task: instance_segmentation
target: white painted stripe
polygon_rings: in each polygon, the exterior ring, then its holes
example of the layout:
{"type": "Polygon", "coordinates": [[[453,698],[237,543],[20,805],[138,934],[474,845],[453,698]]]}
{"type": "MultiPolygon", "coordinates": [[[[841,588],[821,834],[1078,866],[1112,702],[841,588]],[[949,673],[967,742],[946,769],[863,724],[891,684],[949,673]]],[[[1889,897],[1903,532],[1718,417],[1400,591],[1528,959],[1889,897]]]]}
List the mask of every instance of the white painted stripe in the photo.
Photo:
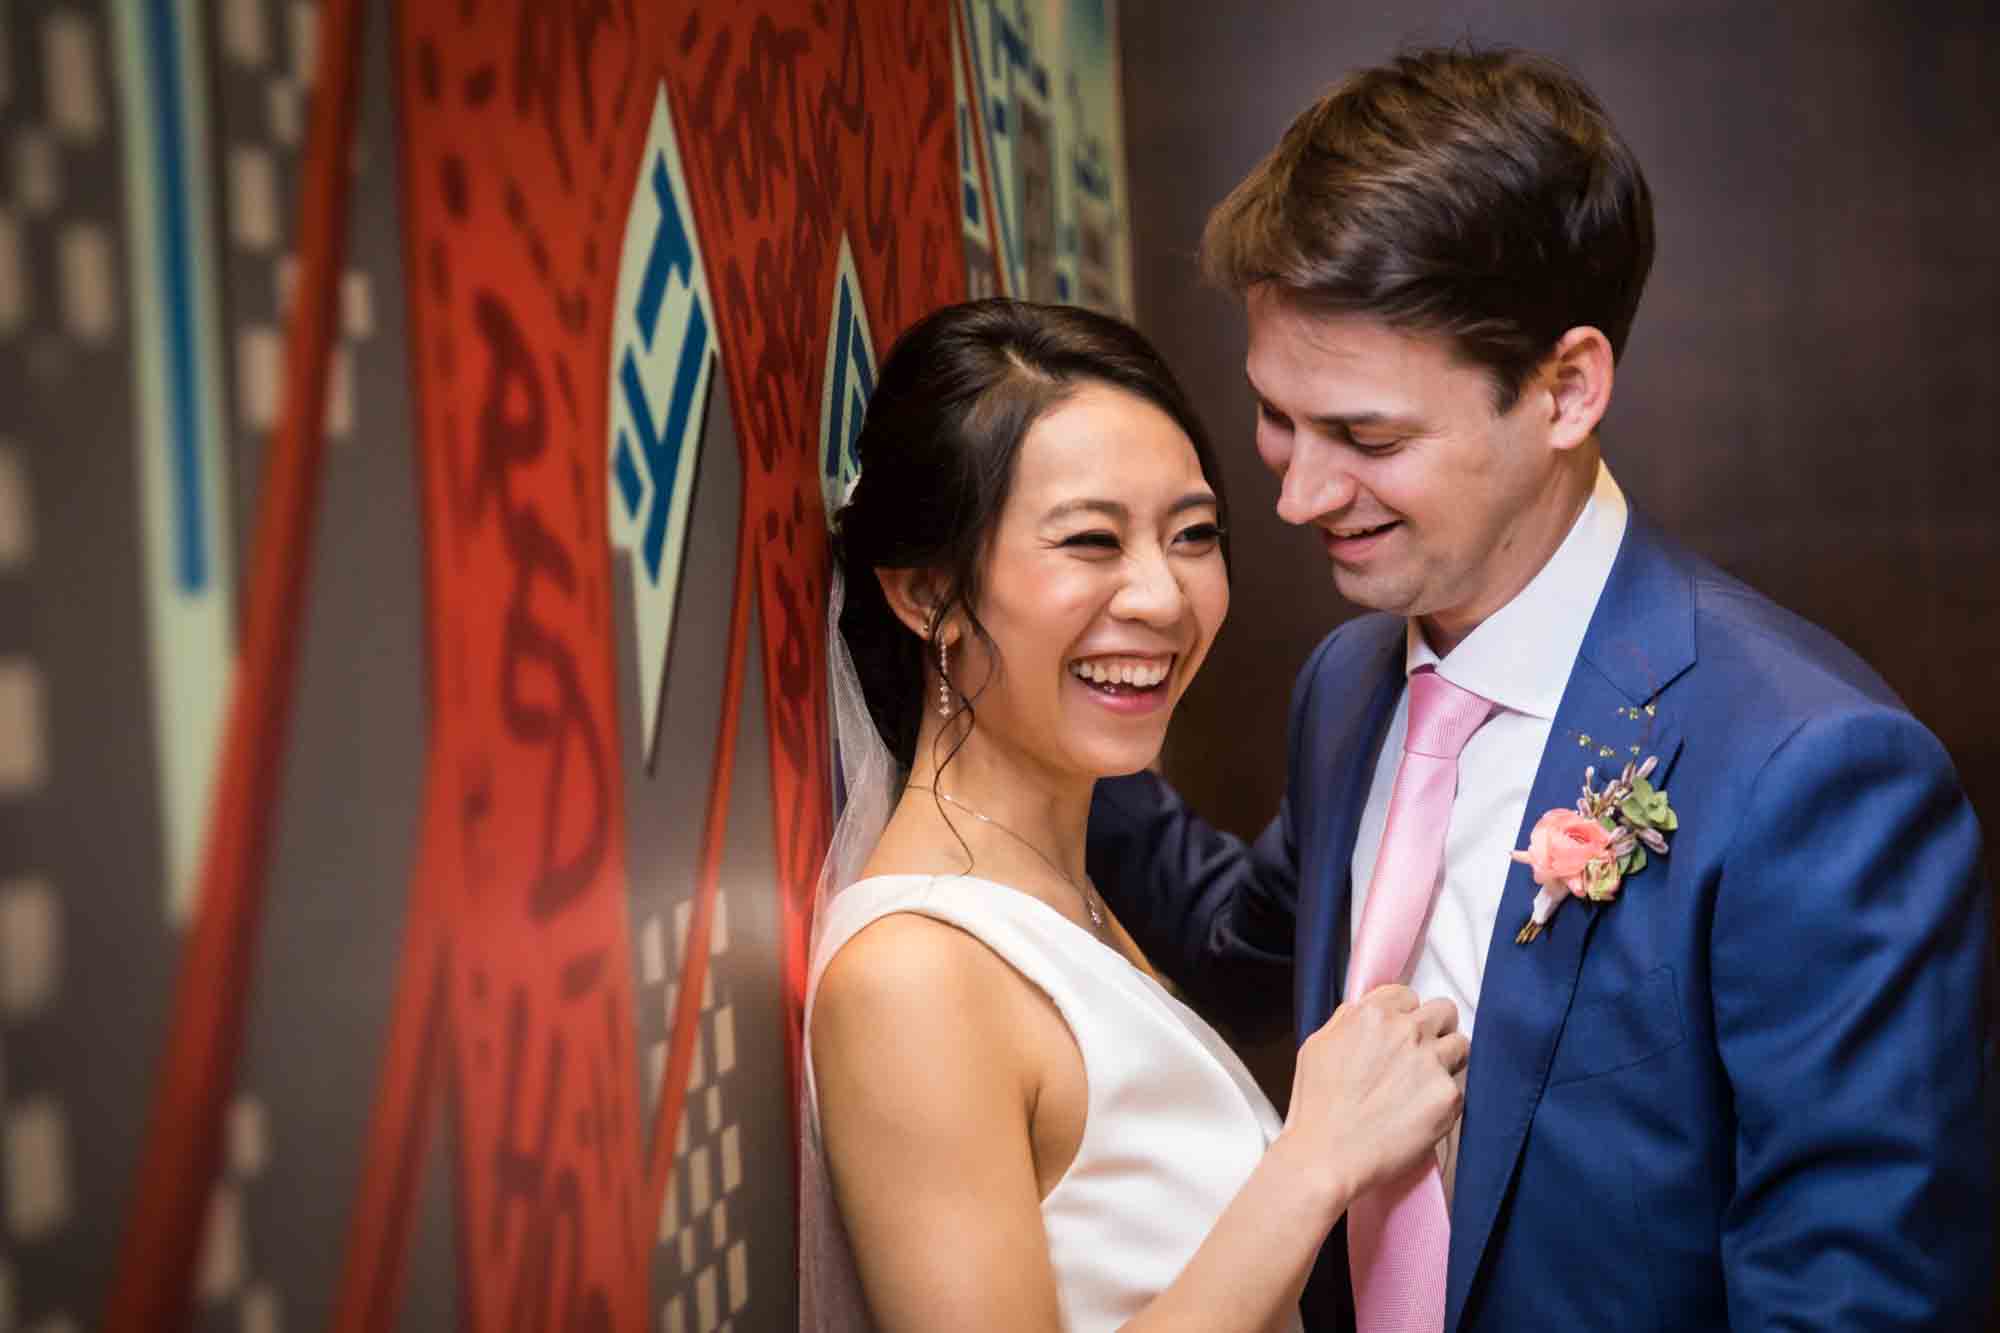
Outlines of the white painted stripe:
{"type": "Polygon", "coordinates": [[[10,441],[0,438],[0,574],[13,574],[25,568],[32,561],[34,546],[34,521],[33,498],[24,452],[10,441]]]}
{"type": "Polygon", "coordinates": [[[719,1301],[716,1269],[712,1265],[703,1269],[697,1279],[696,1288],[696,1301],[699,1324],[704,1333],[713,1333],[719,1326],[719,1301]]]}
{"type": "Polygon", "coordinates": [[[352,436],[354,425],[354,382],[352,353],[348,347],[341,345],[334,349],[330,364],[324,423],[325,432],[330,441],[343,442],[352,436]]]}
{"type": "Polygon", "coordinates": [[[238,1096],[230,1108],[227,1131],[229,1171],[238,1179],[245,1180],[257,1177],[269,1161],[269,1137],[268,1120],[262,1100],[253,1096],[238,1096]]]}
{"type": "Polygon", "coordinates": [[[97,42],[95,24],[74,11],[57,11],[45,21],[43,29],[44,82],[49,120],[63,136],[81,142],[93,142],[102,134],[104,115],[102,88],[97,69],[97,42]]]}
{"type": "Polygon", "coordinates": [[[37,794],[47,782],[47,750],[44,711],[44,689],[40,671],[30,659],[17,656],[0,660],[0,797],[16,798],[37,794]]]}
{"type": "Polygon", "coordinates": [[[712,1179],[709,1167],[709,1150],[705,1145],[692,1149],[687,1160],[687,1176],[690,1192],[689,1201],[690,1213],[697,1215],[706,1212],[712,1203],[713,1193],[712,1179]]]}
{"type": "Polygon", "coordinates": [[[67,1224],[73,1208],[66,1122],[57,1103],[43,1096],[8,1109],[5,1123],[6,1213],[13,1240],[26,1242],[44,1239],[67,1224]]]}
{"type": "Polygon", "coordinates": [[[646,916],[640,931],[641,976],[643,984],[649,986],[660,984],[665,978],[665,964],[664,934],[660,916],[656,913],[646,916]]]}
{"type": "Polygon", "coordinates": [[[372,282],[364,271],[350,270],[344,277],[341,290],[343,332],[346,337],[358,341],[372,337],[375,327],[372,282]]]}
{"type": "Polygon", "coordinates": [[[0,209],[0,338],[13,336],[24,327],[29,313],[29,293],[20,227],[11,211],[0,209]]]}
{"type": "Polygon", "coordinates": [[[250,1287],[243,1300],[241,1311],[241,1333],[281,1333],[279,1295],[268,1283],[257,1283],[250,1287]]]}
{"type": "Polygon", "coordinates": [[[104,228],[92,223],[76,223],[63,227],[58,244],[59,289],[64,324],[71,335],[86,343],[100,345],[117,331],[118,291],[110,239],[104,228]]]}
{"type": "Polygon", "coordinates": [[[238,64],[254,69],[261,68],[271,56],[263,0],[222,0],[220,20],[224,50],[238,64]]]}
{"type": "Polygon", "coordinates": [[[743,1176],[740,1127],[732,1124],[722,1132],[720,1146],[723,1188],[726,1193],[741,1187],[743,1176]]]}
{"type": "Polygon", "coordinates": [[[30,878],[0,884],[0,1010],[10,1023],[18,1023],[43,1011],[54,999],[62,972],[63,938],[59,899],[45,880],[30,878]]]}
{"type": "Polygon", "coordinates": [[[291,74],[304,87],[310,88],[316,68],[318,0],[292,0],[288,13],[292,68],[291,74]]]}
{"type": "Polygon", "coordinates": [[[715,1037],[717,1072],[724,1075],[734,1070],[736,1060],[736,1040],[733,1005],[724,1005],[715,1016],[715,1037]]]}
{"type": "Polygon", "coordinates": [[[679,1229],[678,1208],[678,1181],[673,1181],[666,1190],[658,1231],[658,1243],[662,1245],[670,1244],[679,1229]]]}
{"type": "Polygon", "coordinates": [[[234,243],[254,253],[264,253],[276,248],[280,238],[280,209],[276,170],[269,153],[252,145],[237,145],[231,150],[229,168],[230,231],[234,243]]]}
{"type": "Polygon", "coordinates": [[[301,141],[303,134],[303,114],[302,99],[297,85],[290,79],[279,78],[271,81],[267,91],[270,131],[272,137],[277,143],[286,147],[296,147],[301,141]]]}
{"type": "Polygon", "coordinates": [[[730,1311],[732,1315],[739,1313],[747,1302],[748,1292],[748,1276],[747,1249],[744,1242],[738,1240],[727,1252],[727,1269],[730,1311]]]}
{"type": "Polygon", "coordinates": [[[19,133],[14,142],[15,197],[28,216],[45,216],[54,211],[61,198],[61,185],[57,153],[52,137],[45,132],[30,130],[19,133]]]}
{"type": "Polygon", "coordinates": [[[225,473],[217,283],[207,59],[190,9],[174,5],[183,122],[178,143],[193,286],[190,294],[196,428],[193,439],[206,582],[197,589],[183,584],[176,451],[168,376],[169,324],[165,293],[167,255],[158,164],[153,69],[145,12],[137,3],[115,5],[119,78],[127,94],[118,98],[125,161],[127,245],[134,376],[134,439],[140,488],[155,754],[163,843],[164,918],[183,925],[190,914],[234,670],[234,550],[225,473]]]}
{"type": "Polygon", "coordinates": [[[243,1282],[247,1265],[245,1233],[241,1195],[236,1187],[224,1184],[216,1187],[211,1196],[197,1274],[197,1291],[206,1302],[215,1303],[236,1295],[243,1282]]]}
{"type": "Polygon", "coordinates": [[[275,268],[275,290],[277,310],[281,322],[288,322],[292,311],[298,275],[298,262],[295,252],[287,251],[279,256],[275,268]]]}
{"type": "Polygon", "coordinates": [[[252,431],[265,432],[274,429],[278,420],[282,383],[283,344],[280,332],[272,326],[248,325],[239,330],[237,337],[238,422],[252,431]]]}

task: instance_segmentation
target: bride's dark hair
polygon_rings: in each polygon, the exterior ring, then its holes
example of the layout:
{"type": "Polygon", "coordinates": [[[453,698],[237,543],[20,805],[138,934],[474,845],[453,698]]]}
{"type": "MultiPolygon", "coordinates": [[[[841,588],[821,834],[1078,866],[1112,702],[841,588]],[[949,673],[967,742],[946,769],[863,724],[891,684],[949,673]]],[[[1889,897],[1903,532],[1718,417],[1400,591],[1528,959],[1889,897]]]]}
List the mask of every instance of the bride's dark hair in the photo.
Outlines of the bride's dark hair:
{"type": "MultiPolygon", "coordinates": [[[[883,364],[857,440],[859,479],[849,501],[835,516],[834,553],[848,589],[841,624],[873,720],[894,758],[909,769],[927,700],[926,665],[935,661],[940,625],[956,609],[990,650],[992,641],[978,618],[981,564],[1008,496],[1021,443],[1038,420],[1083,384],[1100,384],[1126,391],[1164,411],[1191,439],[1203,477],[1216,493],[1227,561],[1227,518],[1220,475],[1207,434],[1171,371],[1142,335],[1119,320],[1081,308],[989,298],[945,307],[919,320],[896,341],[883,364]],[[921,639],[894,615],[882,591],[876,569],[933,570],[942,591],[936,612],[921,639]]],[[[972,701],[957,682],[948,680],[971,722],[972,701]]]]}

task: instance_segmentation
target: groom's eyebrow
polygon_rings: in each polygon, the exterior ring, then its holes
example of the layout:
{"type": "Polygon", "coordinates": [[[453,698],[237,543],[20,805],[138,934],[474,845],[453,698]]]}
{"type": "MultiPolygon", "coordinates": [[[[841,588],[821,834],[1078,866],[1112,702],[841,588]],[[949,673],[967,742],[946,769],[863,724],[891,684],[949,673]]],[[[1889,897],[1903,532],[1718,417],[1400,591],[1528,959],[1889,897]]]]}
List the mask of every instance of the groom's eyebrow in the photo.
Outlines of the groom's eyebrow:
{"type": "MultiPolygon", "coordinates": [[[[1364,410],[1352,412],[1307,413],[1306,422],[1322,431],[1335,432],[1385,423],[1399,425],[1409,424],[1408,419],[1398,414],[1377,410],[1364,410]]],[[[1291,416],[1271,402],[1251,381],[1249,385],[1252,395],[1260,409],[1269,414],[1289,420],[1291,416]]]]}

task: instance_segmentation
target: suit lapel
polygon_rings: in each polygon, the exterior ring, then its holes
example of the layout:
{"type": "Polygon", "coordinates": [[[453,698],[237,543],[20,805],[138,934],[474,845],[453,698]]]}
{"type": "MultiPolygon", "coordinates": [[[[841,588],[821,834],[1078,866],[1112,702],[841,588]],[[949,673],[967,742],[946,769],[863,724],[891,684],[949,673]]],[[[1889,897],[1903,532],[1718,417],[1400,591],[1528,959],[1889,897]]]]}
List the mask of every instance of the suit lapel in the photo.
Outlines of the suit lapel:
{"type": "MultiPolygon", "coordinates": [[[[1525,945],[1514,942],[1537,892],[1529,867],[1515,863],[1508,874],[1483,976],[1454,1190],[1445,1329],[1456,1330],[1518,1162],[1573,995],[1586,948],[1602,914],[1617,904],[1564,903],[1539,939],[1525,945]]],[[[1645,707],[1694,662],[1692,587],[1635,512],[1559,706],[1514,845],[1525,848],[1531,828],[1548,809],[1574,807],[1588,766],[1615,773],[1631,758],[1633,745],[1661,759],[1654,781],[1663,787],[1681,744],[1669,706],[1645,707]]]]}
{"type": "Polygon", "coordinates": [[[1304,749],[1328,766],[1324,799],[1307,806],[1300,817],[1311,819],[1316,811],[1331,811],[1320,837],[1308,836],[1315,851],[1304,868],[1298,924],[1295,1006],[1300,1043],[1327,1020],[1339,996],[1350,945],[1351,862],[1359,822],[1368,797],[1378,751],[1405,683],[1405,641],[1398,621],[1395,634],[1383,633],[1383,643],[1362,656],[1354,676],[1331,680],[1322,703],[1326,717],[1304,749]]]}

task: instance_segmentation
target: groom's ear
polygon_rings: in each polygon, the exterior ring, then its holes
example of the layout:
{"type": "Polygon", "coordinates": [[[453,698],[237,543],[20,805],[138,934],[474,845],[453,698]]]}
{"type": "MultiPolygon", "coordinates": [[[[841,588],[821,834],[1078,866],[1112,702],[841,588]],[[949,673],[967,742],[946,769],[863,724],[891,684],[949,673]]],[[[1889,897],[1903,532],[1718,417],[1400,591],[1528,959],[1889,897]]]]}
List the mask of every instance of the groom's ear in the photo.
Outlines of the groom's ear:
{"type": "Polygon", "coordinates": [[[875,572],[890,609],[919,639],[927,639],[942,593],[942,581],[935,571],[921,568],[901,569],[878,568],[875,572]]]}
{"type": "Polygon", "coordinates": [[[1551,447],[1566,452],[1590,439],[1608,407],[1615,374],[1613,353],[1607,337],[1595,327],[1581,326],[1568,330],[1558,341],[1545,367],[1549,437],[1551,447]]]}

